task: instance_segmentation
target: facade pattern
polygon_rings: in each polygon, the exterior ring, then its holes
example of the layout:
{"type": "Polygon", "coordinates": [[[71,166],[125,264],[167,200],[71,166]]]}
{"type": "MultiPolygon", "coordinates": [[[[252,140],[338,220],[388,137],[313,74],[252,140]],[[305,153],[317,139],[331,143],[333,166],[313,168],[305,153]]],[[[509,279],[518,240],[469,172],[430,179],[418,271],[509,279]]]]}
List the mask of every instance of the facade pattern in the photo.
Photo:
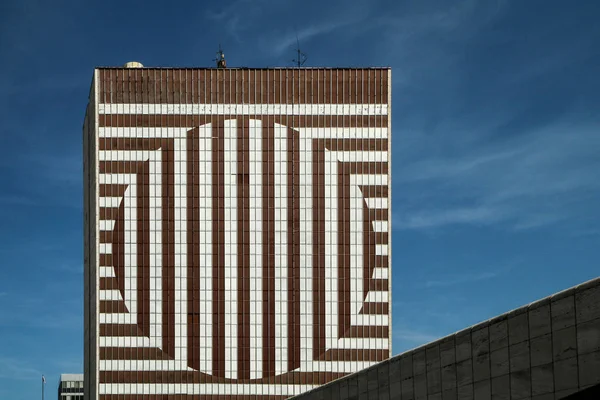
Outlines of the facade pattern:
{"type": "Polygon", "coordinates": [[[94,78],[92,115],[86,119],[86,263],[86,330],[86,372],[90,377],[89,393],[104,398],[133,398],[139,395],[251,397],[256,395],[286,398],[361,369],[390,356],[390,119],[390,69],[97,69],[94,78]]]}

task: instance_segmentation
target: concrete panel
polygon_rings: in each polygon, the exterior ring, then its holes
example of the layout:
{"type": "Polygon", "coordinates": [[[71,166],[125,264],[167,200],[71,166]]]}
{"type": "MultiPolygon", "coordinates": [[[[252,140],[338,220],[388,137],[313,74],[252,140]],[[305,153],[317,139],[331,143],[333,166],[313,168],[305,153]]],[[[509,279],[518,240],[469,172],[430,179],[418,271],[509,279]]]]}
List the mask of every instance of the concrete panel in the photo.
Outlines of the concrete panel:
{"type": "Polygon", "coordinates": [[[463,400],[472,400],[474,397],[474,393],[473,391],[474,389],[472,384],[467,384],[469,385],[459,386],[458,391],[458,399],[463,400]]]}
{"type": "Polygon", "coordinates": [[[533,396],[538,395],[550,393],[554,391],[554,381],[553,364],[545,364],[547,365],[538,366],[531,368],[531,380],[532,394],[533,396]]]}
{"type": "Polygon", "coordinates": [[[426,370],[426,357],[425,350],[421,350],[416,352],[413,356],[413,375],[425,374],[426,370]]]}
{"type": "Polygon", "coordinates": [[[428,394],[434,394],[442,391],[441,380],[441,369],[437,368],[427,372],[427,388],[428,394]]]}
{"type": "Polygon", "coordinates": [[[490,344],[490,350],[493,351],[508,346],[508,323],[507,319],[504,319],[491,324],[489,328],[490,344]]]}
{"type": "Polygon", "coordinates": [[[600,350],[595,352],[586,354],[579,356],[579,386],[581,387],[591,385],[600,384],[600,350]]]}
{"type": "Polygon", "coordinates": [[[474,362],[473,375],[474,382],[478,382],[482,380],[489,380],[491,375],[490,374],[490,353],[483,353],[474,358],[474,362]]]}
{"type": "Polygon", "coordinates": [[[414,397],[414,384],[412,376],[411,378],[403,380],[401,384],[402,400],[408,399],[413,399],[414,397]]]}
{"type": "Polygon", "coordinates": [[[497,400],[510,400],[510,375],[505,375],[501,376],[491,379],[492,395],[492,399],[497,400]]]}
{"type": "Polygon", "coordinates": [[[426,358],[427,370],[428,372],[435,369],[439,370],[441,366],[440,353],[440,349],[438,344],[426,348],[426,358]]]}
{"type": "Polygon", "coordinates": [[[530,339],[538,337],[547,334],[551,332],[551,325],[550,304],[540,305],[534,308],[529,311],[529,329],[530,339]]]}
{"type": "Polygon", "coordinates": [[[444,340],[440,344],[440,356],[441,366],[444,367],[448,365],[456,363],[456,353],[455,346],[454,337],[444,340]]]}
{"type": "Polygon", "coordinates": [[[400,357],[400,363],[402,379],[408,379],[406,378],[411,377],[414,375],[413,370],[413,358],[412,353],[408,354],[400,357]]]}
{"type": "Polygon", "coordinates": [[[552,354],[552,336],[549,334],[542,336],[532,339],[530,343],[530,347],[531,365],[532,367],[546,364],[551,363],[553,358],[552,354]]]}
{"type": "Polygon", "coordinates": [[[474,385],[474,400],[491,400],[491,384],[490,380],[483,380],[485,381],[475,382],[474,385]]]}
{"type": "Polygon", "coordinates": [[[471,358],[471,336],[469,332],[461,333],[457,335],[455,339],[456,345],[456,359],[457,363],[471,358]]]}
{"type": "Polygon", "coordinates": [[[389,392],[390,394],[390,400],[401,400],[401,381],[395,381],[390,384],[389,392]]]}
{"type": "Polygon", "coordinates": [[[522,342],[512,346],[510,346],[509,358],[510,370],[511,372],[515,372],[530,368],[530,358],[529,341],[525,342],[522,342]]]}
{"type": "Polygon", "coordinates": [[[509,373],[509,349],[506,347],[492,352],[490,356],[491,360],[491,377],[498,377],[509,373]]]}
{"type": "Polygon", "coordinates": [[[474,329],[471,336],[472,344],[472,357],[475,358],[479,355],[489,353],[489,336],[488,327],[478,329],[474,329]]]}
{"type": "Polygon", "coordinates": [[[511,372],[510,376],[511,392],[511,399],[516,400],[528,398],[531,396],[531,371],[529,369],[516,372],[511,372]]]}
{"type": "Polygon", "coordinates": [[[577,325],[577,348],[578,354],[585,354],[596,351],[600,350],[600,318],[594,320],[582,323],[577,325]]]}
{"type": "Polygon", "coordinates": [[[532,396],[532,400],[555,400],[555,398],[554,393],[549,393],[547,394],[539,395],[535,396],[532,396]]]}
{"type": "Polygon", "coordinates": [[[553,357],[554,361],[562,360],[573,357],[577,355],[576,347],[577,345],[576,329],[573,325],[573,327],[566,328],[556,332],[553,332],[553,357]]]}
{"type": "Polygon", "coordinates": [[[457,388],[451,388],[453,389],[444,390],[442,393],[442,400],[458,400],[458,395],[457,388]]]}
{"type": "Polygon", "coordinates": [[[575,306],[574,297],[575,296],[571,295],[552,302],[551,305],[552,329],[553,331],[557,331],[575,325],[575,306]]]}
{"type": "Polygon", "coordinates": [[[578,368],[577,359],[578,358],[574,357],[569,359],[557,361],[554,362],[554,384],[556,392],[579,387],[578,386],[578,368]]]}
{"type": "Polygon", "coordinates": [[[528,314],[523,311],[516,311],[514,315],[508,317],[508,323],[509,345],[520,343],[529,339],[529,329],[528,314]]]}
{"type": "Polygon", "coordinates": [[[600,286],[585,290],[575,295],[576,311],[576,317],[577,323],[583,323],[600,318],[600,286]]]}
{"type": "Polygon", "coordinates": [[[473,384],[473,366],[472,361],[473,360],[469,359],[456,364],[457,378],[457,383],[459,387],[469,384],[473,384]]]}
{"type": "Polygon", "coordinates": [[[429,394],[427,398],[429,400],[442,400],[442,395],[441,393],[437,393],[435,394],[429,394]]]}
{"type": "Polygon", "coordinates": [[[455,388],[457,387],[457,383],[456,364],[451,364],[442,368],[442,391],[444,391],[455,388]]]}
{"type": "Polygon", "coordinates": [[[415,400],[426,399],[427,397],[427,378],[425,374],[421,374],[419,375],[415,375],[414,380],[414,390],[415,400]]]}

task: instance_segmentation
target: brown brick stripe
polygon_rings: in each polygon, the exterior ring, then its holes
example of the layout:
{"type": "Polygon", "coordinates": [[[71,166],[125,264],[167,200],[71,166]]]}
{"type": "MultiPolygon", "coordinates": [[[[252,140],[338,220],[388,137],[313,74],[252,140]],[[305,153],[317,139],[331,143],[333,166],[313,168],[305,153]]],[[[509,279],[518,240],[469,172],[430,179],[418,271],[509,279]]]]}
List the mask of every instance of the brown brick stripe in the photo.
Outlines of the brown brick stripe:
{"type": "Polygon", "coordinates": [[[318,360],[325,361],[363,361],[376,362],[386,360],[389,356],[389,350],[373,349],[356,350],[354,349],[330,349],[325,352],[318,360]]]}
{"type": "Polygon", "coordinates": [[[258,398],[257,395],[199,395],[177,394],[159,394],[151,395],[147,394],[143,395],[134,395],[115,394],[111,395],[100,395],[99,400],[139,400],[142,398],[145,400],[185,400],[189,399],[198,400],[255,400],[259,398],[262,400],[283,400],[289,398],[289,396],[280,396],[272,395],[274,396],[260,395],[258,398]]]}
{"type": "Polygon", "coordinates": [[[351,279],[351,217],[352,214],[350,174],[350,170],[347,163],[338,162],[338,227],[337,231],[338,239],[338,327],[337,337],[342,337],[344,333],[351,324],[351,289],[350,285],[351,279]]]}
{"type": "MultiPolygon", "coordinates": [[[[214,117],[209,115],[175,115],[153,114],[149,115],[143,114],[99,114],[99,127],[156,127],[160,128],[175,127],[196,127],[204,125],[214,117]]],[[[289,128],[318,128],[329,127],[333,128],[354,127],[359,128],[374,127],[387,128],[388,121],[386,116],[344,116],[316,115],[314,116],[294,116],[294,124],[289,128]]],[[[287,126],[285,122],[288,116],[284,115],[269,116],[262,117],[263,121],[267,118],[271,118],[275,122],[287,126]]]]}
{"type": "Polygon", "coordinates": [[[237,374],[238,379],[250,379],[250,278],[250,214],[249,203],[250,188],[249,175],[250,171],[249,154],[249,144],[250,136],[248,119],[243,117],[237,117],[237,124],[237,209],[237,309],[237,342],[238,346],[237,355],[238,359],[237,374]]]}
{"type": "Polygon", "coordinates": [[[203,103],[217,104],[228,103],[249,103],[272,104],[280,103],[295,104],[310,101],[315,103],[344,104],[368,103],[373,104],[388,103],[388,69],[318,69],[304,70],[294,73],[290,70],[268,69],[254,69],[247,71],[240,69],[177,69],[173,70],[144,68],[139,69],[104,68],[99,70],[99,98],[105,103],[203,103]],[[290,90],[295,86],[299,90],[290,90]]]}
{"type": "Polygon", "coordinates": [[[325,181],[324,177],[325,171],[325,149],[323,143],[319,141],[312,141],[313,157],[313,270],[313,358],[318,359],[325,350],[326,341],[325,304],[325,247],[326,243],[325,238],[325,181]]]}
{"type": "Polygon", "coordinates": [[[113,347],[100,347],[100,360],[167,360],[171,358],[163,351],[157,348],[135,348],[113,347]]]}
{"type": "Polygon", "coordinates": [[[300,218],[299,214],[300,200],[300,154],[299,150],[300,140],[298,131],[288,128],[287,133],[287,207],[288,214],[287,225],[288,260],[288,285],[287,290],[288,338],[287,342],[288,360],[288,370],[291,371],[300,367],[301,338],[300,317],[300,238],[300,218]]]}

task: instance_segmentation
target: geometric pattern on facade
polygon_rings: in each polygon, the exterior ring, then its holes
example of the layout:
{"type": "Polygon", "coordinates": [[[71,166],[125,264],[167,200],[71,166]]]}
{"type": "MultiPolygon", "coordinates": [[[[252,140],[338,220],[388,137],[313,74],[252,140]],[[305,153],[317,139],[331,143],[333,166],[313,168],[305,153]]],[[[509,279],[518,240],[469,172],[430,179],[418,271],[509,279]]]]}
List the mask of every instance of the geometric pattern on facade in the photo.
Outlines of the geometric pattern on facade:
{"type": "Polygon", "coordinates": [[[100,394],[281,395],[292,395],[366,367],[389,356],[390,341],[389,272],[389,142],[386,104],[301,105],[259,105],[252,110],[233,103],[206,110],[206,105],[114,104],[103,102],[98,107],[97,157],[98,185],[98,365],[100,394]]]}

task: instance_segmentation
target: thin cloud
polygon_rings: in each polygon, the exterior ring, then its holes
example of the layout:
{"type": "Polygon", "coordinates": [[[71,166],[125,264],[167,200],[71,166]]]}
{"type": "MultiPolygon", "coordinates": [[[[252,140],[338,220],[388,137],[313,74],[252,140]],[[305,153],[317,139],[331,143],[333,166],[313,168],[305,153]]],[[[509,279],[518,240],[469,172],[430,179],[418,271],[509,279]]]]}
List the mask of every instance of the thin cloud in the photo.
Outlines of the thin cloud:
{"type": "Polygon", "coordinates": [[[442,287],[447,287],[459,285],[481,281],[485,280],[489,280],[498,277],[502,272],[485,272],[481,273],[466,274],[459,276],[448,277],[447,279],[437,280],[430,280],[423,285],[427,288],[442,287]]]}
{"type": "Polygon", "coordinates": [[[439,336],[425,332],[403,329],[393,329],[393,339],[397,340],[410,343],[414,345],[418,345],[423,344],[434,341],[440,338],[439,336]]]}
{"type": "Polygon", "coordinates": [[[0,378],[15,380],[30,380],[34,378],[32,377],[38,378],[42,375],[41,371],[35,368],[30,365],[25,363],[21,360],[5,357],[0,357],[0,378]]]}

